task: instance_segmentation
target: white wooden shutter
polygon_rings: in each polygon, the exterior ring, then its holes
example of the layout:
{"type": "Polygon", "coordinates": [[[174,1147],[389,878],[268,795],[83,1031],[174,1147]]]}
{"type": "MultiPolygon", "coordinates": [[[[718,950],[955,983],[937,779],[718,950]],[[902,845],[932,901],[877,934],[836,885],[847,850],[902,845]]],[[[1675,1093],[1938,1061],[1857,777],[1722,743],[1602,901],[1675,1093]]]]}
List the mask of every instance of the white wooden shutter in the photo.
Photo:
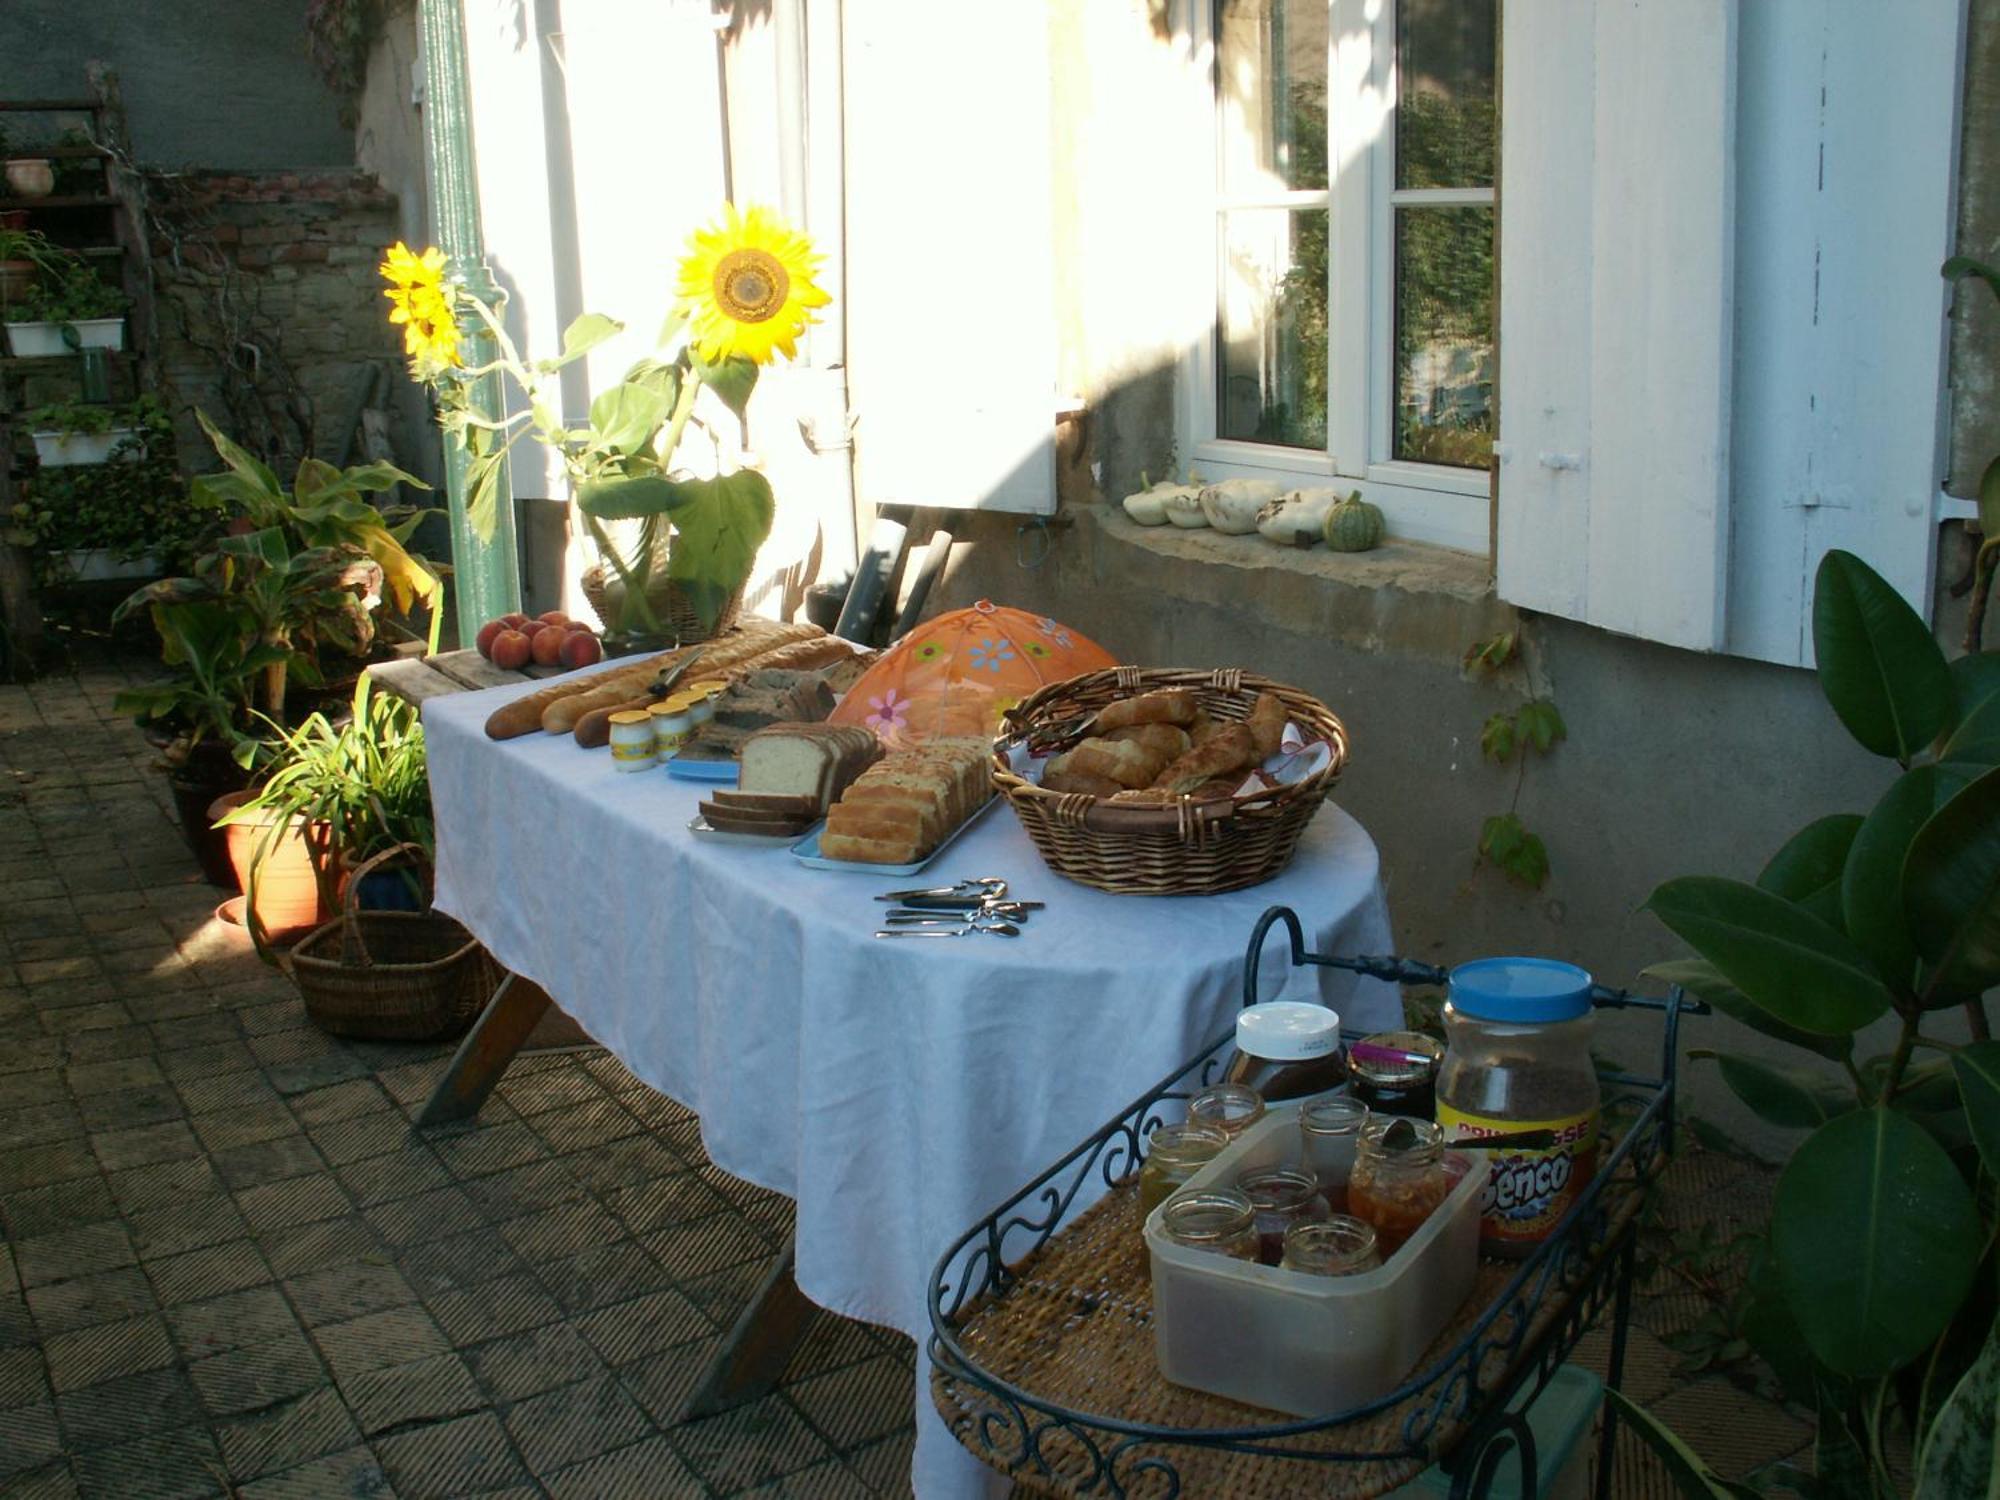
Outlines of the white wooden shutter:
{"type": "Polygon", "coordinates": [[[903,0],[847,0],[844,10],[848,355],[858,491],[869,502],[1046,513],[1054,509],[1055,369],[1048,6],[1024,3],[915,5],[903,0]]]}
{"type": "Polygon", "coordinates": [[[1654,640],[1704,650],[1722,645],[1728,534],[1736,0],[1535,0],[1503,7],[1498,588],[1509,602],[1654,640]]]}

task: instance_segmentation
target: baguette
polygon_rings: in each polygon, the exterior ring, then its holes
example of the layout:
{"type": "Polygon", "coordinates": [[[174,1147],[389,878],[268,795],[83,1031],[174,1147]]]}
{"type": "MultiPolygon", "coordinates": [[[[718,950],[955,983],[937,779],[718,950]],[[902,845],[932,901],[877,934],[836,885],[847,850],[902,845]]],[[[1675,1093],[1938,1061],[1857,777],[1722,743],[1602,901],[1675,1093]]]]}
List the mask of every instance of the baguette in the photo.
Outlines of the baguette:
{"type": "MultiPolygon", "coordinates": [[[[613,683],[643,683],[649,675],[657,673],[676,653],[668,652],[631,665],[602,672],[584,672],[559,678],[537,691],[512,700],[489,716],[484,729],[489,738],[503,740],[531,733],[542,726],[544,714],[558,702],[568,698],[598,691],[613,683]]],[[[626,687],[620,696],[630,697],[635,688],[626,687]]]]}
{"type": "Polygon", "coordinates": [[[592,709],[577,719],[573,731],[573,737],[578,745],[585,748],[599,748],[609,743],[611,716],[617,712],[648,709],[655,703],[661,701],[660,695],[650,689],[643,694],[604,707],[592,709]]]}
{"type": "MultiPolygon", "coordinates": [[[[573,732],[580,746],[593,749],[609,742],[609,714],[632,707],[644,708],[661,696],[650,691],[659,674],[683,661],[692,646],[667,652],[634,669],[639,674],[636,681],[626,681],[624,692],[614,697],[607,682],[606,688],[591,692],[587,700],[566,697],[547,706],[541,715],[540,725],[547,733],[573,732]]],[[[678,686],[688,686],[705,680],[726,678],[732,665],[744,663],[779,646],[802,638],[801,632],[818,632],[811,624],[785,625],[758,620],[745,622],[731,635],[709,644],[705,655],[678,686]]],[[[622,670],[605,676],[624,678],[622,670]]]]}

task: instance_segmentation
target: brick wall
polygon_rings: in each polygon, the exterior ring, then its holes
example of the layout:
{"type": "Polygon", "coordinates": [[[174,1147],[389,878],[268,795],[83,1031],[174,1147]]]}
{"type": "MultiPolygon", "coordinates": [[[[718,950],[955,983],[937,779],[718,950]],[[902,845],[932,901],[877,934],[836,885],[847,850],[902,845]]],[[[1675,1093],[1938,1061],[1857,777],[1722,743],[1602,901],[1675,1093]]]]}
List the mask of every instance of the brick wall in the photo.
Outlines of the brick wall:
{"type": "Polygon", "coordinates": [[[199,470],[208,448],[190,414],[195,405],[207,411],[233,438],[278,461],[282,474],[305,448],[332,461],[362,457],[354,431],[363,404],[389,405],[385,391],[370,395],[370,376],[379,369],[387,382],[401,379],[400,336],[388,323],[377,266],[385,247],[398,237],[396,200],[366,173],[326,172],[158,174],[148,182],[156,226],[153,254],[158,300],[159,374],[180,422],[183,463],[199,470]]]}

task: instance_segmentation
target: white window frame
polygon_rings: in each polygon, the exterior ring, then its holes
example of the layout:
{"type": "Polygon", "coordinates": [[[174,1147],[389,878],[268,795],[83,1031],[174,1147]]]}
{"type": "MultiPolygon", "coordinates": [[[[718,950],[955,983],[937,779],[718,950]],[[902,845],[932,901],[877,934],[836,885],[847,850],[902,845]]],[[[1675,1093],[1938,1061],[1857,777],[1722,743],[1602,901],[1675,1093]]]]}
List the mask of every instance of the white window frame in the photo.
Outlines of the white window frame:
{"type": "MultiPolygon", "coordinates": [[[[1492,205],[1494,189],[1394,189],[1395,0],[1330,0],[1328,70],[1329,190],[1230,196],[1223,191],[1218,102],[1210,91],[1205,131],[1213,192],[1203,206],[1215,247],[1206,273],[1214,282],[1207,303],[1216,306],[1225,209],[1326,207],[1330,211],[1329,258],[1328,452],[1218,438],[1216,341],[1213,327],[1194,343],[1185,362],[1178,448],[1207,479],[1240,477],[1276,480],[1289,486],[1356,488],[1385,511],[1391,535],[1486,555],[1490,551],[1490,472],[1393,458],[1394,210],[1398,205],[1492,205]]],[[[1190,0],[1185,12],[1192,55],[1212,63],[1216,55],[1212,0],[1190,0]]]]}

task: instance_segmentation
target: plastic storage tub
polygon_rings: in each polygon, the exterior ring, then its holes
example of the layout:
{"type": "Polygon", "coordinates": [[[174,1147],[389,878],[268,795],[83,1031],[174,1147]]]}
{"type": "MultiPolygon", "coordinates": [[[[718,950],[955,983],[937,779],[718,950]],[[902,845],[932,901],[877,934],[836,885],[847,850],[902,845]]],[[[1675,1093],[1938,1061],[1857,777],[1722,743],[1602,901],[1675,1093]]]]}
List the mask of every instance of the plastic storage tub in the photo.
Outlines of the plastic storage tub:
{"type": "MultiPolygon", "coordinates": [[[[1383,1267],[1357,1276],[1319,1277],[1248,1263],[1171,1244],[1161,1231],[1159,1207],[1146,1220],[1145,1235],[1151,1264],[1157,1361],[1164,1377],[1176,1384],[1301,1417],[1328,1416],[1387,1394],[1401,1382],[1468,1296],[1478,1267],[1479,1201],[1489,1170],[1483,1153],[1447,1153],[1465,1172],[1442,1205],[1383,1267]]],[[[1294,1161],[1301,1155],[1296,1106],[1277,1106],[1192,1178],[1181,1191],[1230,1186],[1242,1170],[1294,1161]]]]}

